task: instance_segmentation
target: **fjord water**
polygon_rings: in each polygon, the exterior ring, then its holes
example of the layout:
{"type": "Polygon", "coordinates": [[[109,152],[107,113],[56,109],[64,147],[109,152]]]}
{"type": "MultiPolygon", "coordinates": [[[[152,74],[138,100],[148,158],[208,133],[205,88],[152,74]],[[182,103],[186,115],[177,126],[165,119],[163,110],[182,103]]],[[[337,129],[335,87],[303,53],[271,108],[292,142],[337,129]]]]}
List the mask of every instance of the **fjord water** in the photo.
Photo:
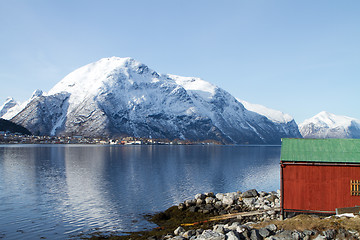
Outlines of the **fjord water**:
{"type": "Polygon", "coordinates": [[[224,192],[243,191],[254,188],[266,191],[278,190],[279,186],[279,172],[280,146],[121,146],[69,145],[0,145],[0,238],[11,239],[68,239],[83,233],[87,234],[98,231],[107,232],[121,232],[142,230],[154,227],[154,225],[145,220],[144,215],[161,211],[203,192],[224,192]]]}

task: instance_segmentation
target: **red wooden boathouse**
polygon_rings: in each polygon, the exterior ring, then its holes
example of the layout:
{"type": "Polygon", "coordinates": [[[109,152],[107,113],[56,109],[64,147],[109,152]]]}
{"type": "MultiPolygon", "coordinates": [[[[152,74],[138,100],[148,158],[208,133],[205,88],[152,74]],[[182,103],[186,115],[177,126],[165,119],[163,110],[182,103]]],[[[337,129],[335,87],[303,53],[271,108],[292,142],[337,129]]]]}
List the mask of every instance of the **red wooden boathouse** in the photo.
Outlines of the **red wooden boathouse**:
{"type": "Polygon", "coordinates": [[[319,213],[334,214],[337,208],[360,206],[360,139],[282,139],[281,156],[281,209],[285,218],[289,213],[298,212],[319,213]]]}

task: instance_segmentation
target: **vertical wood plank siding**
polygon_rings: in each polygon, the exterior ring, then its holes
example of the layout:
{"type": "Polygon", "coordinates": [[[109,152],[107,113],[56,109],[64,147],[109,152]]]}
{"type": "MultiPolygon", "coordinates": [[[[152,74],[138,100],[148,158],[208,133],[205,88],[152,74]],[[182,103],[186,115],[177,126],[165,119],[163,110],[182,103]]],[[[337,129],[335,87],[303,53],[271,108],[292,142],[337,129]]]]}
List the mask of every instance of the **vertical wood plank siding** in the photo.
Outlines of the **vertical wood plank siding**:
{"type": "Polygon", "coordinates": [[[360,166],[342,165],[290,165],[282,164],[283,178],[283,206],[284,210],[288,209],[299,210],[324,211],[333,211],[337,208],[360,206],[360,166]]]}

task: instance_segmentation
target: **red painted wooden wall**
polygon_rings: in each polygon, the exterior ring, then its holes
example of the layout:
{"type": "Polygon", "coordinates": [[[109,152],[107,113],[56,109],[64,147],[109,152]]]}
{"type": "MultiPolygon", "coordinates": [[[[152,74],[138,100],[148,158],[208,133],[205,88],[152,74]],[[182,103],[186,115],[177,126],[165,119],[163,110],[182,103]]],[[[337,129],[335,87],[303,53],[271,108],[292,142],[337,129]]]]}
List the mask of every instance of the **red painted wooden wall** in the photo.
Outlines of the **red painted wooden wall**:
{"type": "Polygon", "coordinates": [[[360,180],[360,166],[338,165],[333,166],[315,165],[282,165],[282,176],[283,206],[284,209],[304,210],[323,211],[333,211],[337,208],[360,206],[360,196],[351,196],[350,181],[353,180],[360,180]]]}

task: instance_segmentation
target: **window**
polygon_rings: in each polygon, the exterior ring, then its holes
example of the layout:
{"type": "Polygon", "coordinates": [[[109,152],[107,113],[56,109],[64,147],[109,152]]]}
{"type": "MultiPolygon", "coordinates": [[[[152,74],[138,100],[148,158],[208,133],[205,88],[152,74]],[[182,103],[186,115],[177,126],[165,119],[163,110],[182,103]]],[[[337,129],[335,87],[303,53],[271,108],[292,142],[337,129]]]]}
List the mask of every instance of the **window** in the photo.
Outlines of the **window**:
{"type": "Polygon", "coordinates": [[[360,196],[360,181],[358,180],[350,180],[350,190],[351,196],[360,196]]]}

